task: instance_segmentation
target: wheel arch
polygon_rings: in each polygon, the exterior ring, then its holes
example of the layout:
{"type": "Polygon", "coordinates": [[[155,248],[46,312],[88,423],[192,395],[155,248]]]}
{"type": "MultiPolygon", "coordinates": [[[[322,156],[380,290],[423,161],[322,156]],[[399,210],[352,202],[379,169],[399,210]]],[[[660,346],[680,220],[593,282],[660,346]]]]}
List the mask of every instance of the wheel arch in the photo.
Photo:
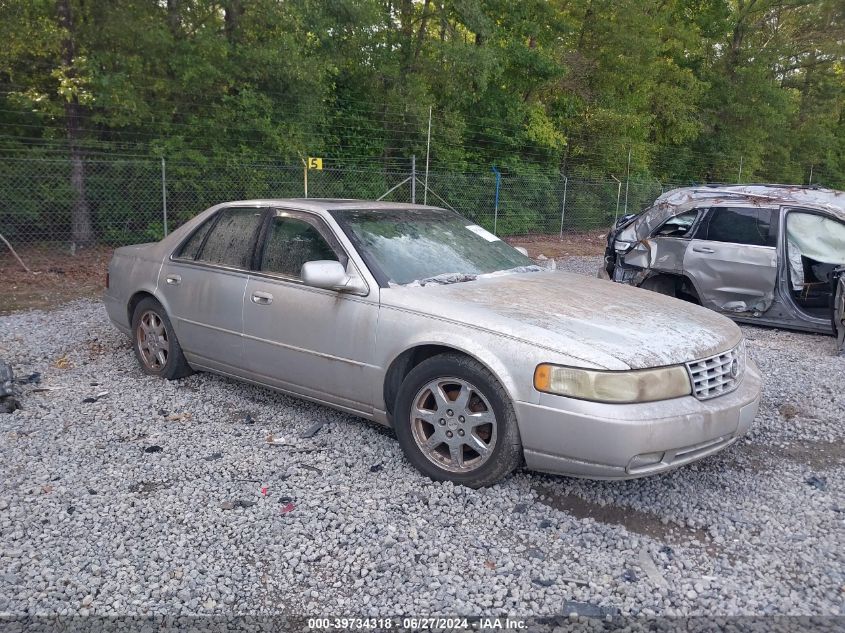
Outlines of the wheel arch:
{"type": "Polygon", "coordinates": [[[383,396],[388,419],[392,421],[393,410],[400,387],[404,379],[412,369],[424,361],[435,356],[448,353],[459,354],[477,362],[490,372],[510,395],[509,381],[503,378],[502,372],[479,356],[451,343],[449,344],[430,342],[432,343],[417,343],[395,356],[388,366],[383,383],[383,396]]]}
{"type": "Polygon", "coordinates": [[[141,301],[147,298],[151,298],[160,303],[159,299],[152,293],[146,290],[139,290],[132,295],[127,303],[127,320],[131,329],[134,312],[137,306],[141,301]]]}
{"type": "Polygon", "coordinates": [[[688,275],[682,273],[660,272],[653,272],[646,277],[639,285],[640,288],[647,289],[658,292],[655,288],[651,288],[646,285],[653,285],[662,281],[667,281],[673,284],[676,298],[681,298],[676,294],[685,286],[692,290],[693,295],[688,292],[683,293],[695,299],[698,304],[701,305],[700,294],[694,280],[688,275]]]}

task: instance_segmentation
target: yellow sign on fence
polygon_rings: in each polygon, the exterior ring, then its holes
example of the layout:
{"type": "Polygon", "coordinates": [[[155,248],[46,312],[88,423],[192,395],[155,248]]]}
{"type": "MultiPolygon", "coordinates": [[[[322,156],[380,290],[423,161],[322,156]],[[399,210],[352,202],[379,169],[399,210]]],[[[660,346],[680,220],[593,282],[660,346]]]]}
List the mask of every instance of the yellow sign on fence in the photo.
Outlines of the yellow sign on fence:
{"type": "Polygon", "coordinates": [[[309,157],[308,160],[308,169],[323,170],[323,158],[309,157]]]}

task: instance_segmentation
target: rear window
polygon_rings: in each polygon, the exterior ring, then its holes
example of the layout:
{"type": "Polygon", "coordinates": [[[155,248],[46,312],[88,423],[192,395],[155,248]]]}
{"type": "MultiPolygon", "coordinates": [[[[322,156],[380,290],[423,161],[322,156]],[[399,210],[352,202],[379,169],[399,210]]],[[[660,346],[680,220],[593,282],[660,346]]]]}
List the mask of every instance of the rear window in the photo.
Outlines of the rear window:
{"type": "Polygon", "coordinates": [[[697,237],[703,240],[760,246],[777,246],[777,214],[772,209],[756,208],[713,207],[710,211],[697,237]]]}

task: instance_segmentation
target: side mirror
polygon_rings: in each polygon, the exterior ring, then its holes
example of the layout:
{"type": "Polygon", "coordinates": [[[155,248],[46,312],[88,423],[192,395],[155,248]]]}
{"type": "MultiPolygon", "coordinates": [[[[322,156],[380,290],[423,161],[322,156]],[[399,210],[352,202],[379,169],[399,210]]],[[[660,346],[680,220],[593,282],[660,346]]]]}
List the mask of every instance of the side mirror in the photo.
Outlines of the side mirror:
{"type": "Polygon", "coordinates": [[[525,256],[528,256],[528,251],[526,248],[519,246],[517,246],[513,248],[525,256]]]}
{"type": "Polygon", "coordinates": [[[363,281],[347,274],[346,270],[340,262],[329,260],[317,260],[304,263],[301,270],[301,277],[304,283],[309,286],[343,292],[349,292],[359,294],[366,293],[367,288],[363,281]]]}

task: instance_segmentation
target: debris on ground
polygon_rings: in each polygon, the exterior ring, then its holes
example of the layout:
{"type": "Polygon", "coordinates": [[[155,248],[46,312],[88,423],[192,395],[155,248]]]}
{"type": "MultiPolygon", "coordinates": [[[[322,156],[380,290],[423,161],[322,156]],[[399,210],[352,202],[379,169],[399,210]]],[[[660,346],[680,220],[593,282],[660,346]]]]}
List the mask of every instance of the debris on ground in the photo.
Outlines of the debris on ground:
{"type": "Polygon", "coordinates": [[[294,446],[293,444],[289,444],[283,436],[276,437],[271,433],[266,436],[265,440],[267,444],[281,446],[294,446]]]}
{"type": "Polygon", "coordinates": [[[628,582],[637,582],[639,579],[635,571],[631,569],[627,569],[622,575],[622,579],[628,582]]]}
{"type": "Polygon", "coordinates": [[[283,505],[280,509],[280,513],[282,514],[286,514],[291,512],[295,509],[295,505],[291,502],[288,503],[283,505]]]}
{"type": "Polygon", "coordinates": [[[297,464],[302,468],[315,472],[318,474],[322,475],[322,470],[313,466],[312,466],[305,464],[301,464],[297,464]]]}
{"type": "Polygon", "coordinates": [[[143,449],[145,453],[155,453],[162,452],[163,448],[160,446],[156,445],[153,445],[146,447],[143,449]]]}
{"type": "Polygon", "coordinates": [[[205,458],[206,461],[213,461],[219,459],[221,459],[223,455],[219,452],[215,452],[205,458]]]}
{"type": "Polygon", "coordinates": [[[40,384],[41,380],[41,372],[34,372],[23,378],[19,378],[15,380],[19,384],[40,384]]]}
{"type": "Polygon", "coordinates": [[[641,547],[639,554],[639,566],[645,573],[648,578],[655,586],[668,588],[668,584],[665,578],[658,569],[646,547],[641,547]]]}
{"type": "Polygon", "coordinates": [[[107,391],[103,391],[98,393],[94,396],[84,398],[81,403],[95,403],[102,398],[108,395],[110,393],[107,391]]]}
{"type": "Polygon", "coordinates": [[[383,466],[381,463],[373,465],[370,468],[370,472],[378,472],[382,470],[383,470],[383,466]]]}
{"type": "Polygon", "coordinates": [[[56,360],[53,365],[55,368],[62,369],[70,369],[74,367],[74,364],[68,359],[66,355],[63,355],[56,360]]]}
{"type": "Polygon", "coordinates": [[[0,361],[0,413],[11,413],[20,407],[13,387],[14,379],[13,371],[10,365],[4,361],[0,361]]]}
{"type": "Polygon", "coordinates": [[[533,583],[543,587],[550,587],[555,584],[555,580],[551,579],[539,578],[533,578],[532,581],[533,583]]]}
{"type": "Polygon", "coordinates": [[[315,423],[310,427],[306,431],[300,435],[300,438],[305,439],[311,438],[315,435],[321,430],[324,425],[324,421],[321,420],[315,423]]]}
{"type": "Polygon", "coordinates": [[[778,410],[779,412],[785,419],[790,420],[796,417],[799,413],[799,409],[795,405],[787,403],[780,406],[778,410]]]}
{"type": "Polygon", "coordinates": [[[825,477],[821,477],[814,475],[812,475],[805,480],[805,483],[818,490],[823,491],[827,491],[827,480],[825,477]]]}

